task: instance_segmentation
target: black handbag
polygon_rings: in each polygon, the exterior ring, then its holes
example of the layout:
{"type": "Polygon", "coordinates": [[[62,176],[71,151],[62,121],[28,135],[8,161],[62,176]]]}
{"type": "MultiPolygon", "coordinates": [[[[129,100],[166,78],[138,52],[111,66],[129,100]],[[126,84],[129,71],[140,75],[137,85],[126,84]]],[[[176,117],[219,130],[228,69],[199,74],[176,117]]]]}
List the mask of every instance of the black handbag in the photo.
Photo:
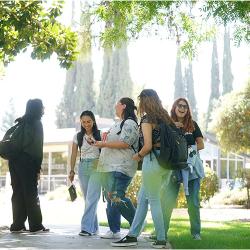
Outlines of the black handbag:
{"type": "Polygon", "coordinates": [[[76,189],[75,185],[72,184],[68,189],[72,203],[75,199],[76,201],[77,195],[76,189]]]}

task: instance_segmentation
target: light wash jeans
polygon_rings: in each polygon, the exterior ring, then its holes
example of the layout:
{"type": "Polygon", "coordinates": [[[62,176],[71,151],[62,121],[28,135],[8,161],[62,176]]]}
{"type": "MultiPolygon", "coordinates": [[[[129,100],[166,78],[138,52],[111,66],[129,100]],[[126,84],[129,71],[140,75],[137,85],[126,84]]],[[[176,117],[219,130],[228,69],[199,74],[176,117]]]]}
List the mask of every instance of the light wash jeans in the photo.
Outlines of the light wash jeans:
{"type": "Polygon", "coordinates": [[[131,182],[132,178],[120,172],[114,171],[110,172],[102,173],[102,182],[104,189],[104,194],[107,201],[107,207],[106,211],[109,225],[110,229],[113,233],[119,232],[120,230],[121,219],[121,215],[128,221],[131,226],[135,213],[135,209],[130,199],[125,196],[127,188],[131,182]],[[110,201],[116,198],[120,199],[120,201],[110,201]]]}
{"type": "Polygon", "coordinates": [[[156,232],[157,240],[166,240],[165,235],[166,235],[164,226],[163,215],[161,204],[161,198],[160,193],[162,184],[165,183],[167,177],[169,179],[171,171],[163,168],[158,164],[159,163],[152,152],[150,157],[150,153],[144,157],[142,167],[142,185],[139,192],[138,199],[137,207],[134,219],[129,231],[128,235],[132,237],[138,237],[142,231],[145,219],[147,214],[148,208],[148,204],[150,205],[152,217],[154,225],[156,232]]]}
{"type": "Polygon", "coordinates": [[[94,167],[94,161],[97,159],[83,159],[83,160],[79,162],[78,174],[81,190],[82,191],[85,203],[85,207],[81,222],[81,230],[87,231],[89,233],[94,234],[98,233],[99,229],[98,221],[97,216],[97,207],[101,192],[101,173],[97,172],[95,168],[94,167]]]}

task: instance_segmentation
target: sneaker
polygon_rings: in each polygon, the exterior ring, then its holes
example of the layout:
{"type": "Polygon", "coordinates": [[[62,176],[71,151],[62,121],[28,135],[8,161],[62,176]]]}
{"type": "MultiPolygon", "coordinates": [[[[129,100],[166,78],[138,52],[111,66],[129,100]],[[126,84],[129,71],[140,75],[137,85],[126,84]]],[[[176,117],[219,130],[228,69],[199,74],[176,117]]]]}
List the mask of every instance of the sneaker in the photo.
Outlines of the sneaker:
{"type": "Polygon", "coordinates": [[[152,247],[158,249],[162,249],[167,248],[166,243],[167,242],[163,240],[163,241],[156,240],[156,241],[152,243],[152,247]]]}
{"type": "Polygon", "coordinates": [[[194,240],[201,240],[201,238],[200,234],[194,234],[193,237],[194,240]]]}
{"type": "Polygon", "coordinates": [[[121,236],[120,232],[113,233],[113,232],[109,230],[110,231],[108,231],[103,235],[100,236],[101,238],[106,239],[120,239],[121,237],[121,236]]]}
{"type": "Polygon", "coordinates": [[[128,236],[126,236],[120,240],[116,242],[113,242],[112,241],[111,246],[118,247],[134,246],[136,246],[138,244],[137,239],[136,237],[131,237],[127,235],[128,236]]]}
{"type": "Polygon", "coordinates": [[[51,230],[47,228],[43,228],[38,230],[33,231],[29,231],[34,234],[37,233],[46,233],[50,231],[51,230]]]}
{"type": "Polygon", "coordinates": [[[30,232],[25,228],[23,228],[19,230],[12,230],[11,228],[10,232],[13,233],[23,233],[30,232]]]}
{"type": "Polygon", "coordinates": [[[90,233],[86,231],[82,230],[79,234],[81,236],[91,236],[91,233],[90,233]]]}

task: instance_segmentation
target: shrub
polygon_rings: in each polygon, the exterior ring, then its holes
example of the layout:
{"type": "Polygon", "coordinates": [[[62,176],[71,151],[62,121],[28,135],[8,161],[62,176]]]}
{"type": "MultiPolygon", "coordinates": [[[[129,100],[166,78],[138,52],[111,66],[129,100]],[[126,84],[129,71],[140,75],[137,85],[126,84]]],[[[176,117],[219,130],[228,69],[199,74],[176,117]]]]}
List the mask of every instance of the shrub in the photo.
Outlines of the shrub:
{"type": "Polygon", "coordinates": [[[241,205],[246,206],[247,204],[247,193],[245,189],[235,189],[231,190],[227,189],[229,190],[225,190],[222,192],[220,192],[213,197],[210,201],[210,205],[215,205],[213,204],[220,205],[241,205]]]}
{"type": "Polygon", "coordinates": [[[200,193],[201,197],[201,201],[205,202],[206,201],[207,201],[212,197],[219,191],[219,179],[216,173],[209,168],[210,167],[205,167],[205,173],[206,177],[202,180],[201,185],[200,193]]]}
{"type": "MultiPolygon", "coordinates": [[[[218,192],[219,188],[219,183],[218,178],[215,172],[213,171],[208,167],[206,167],[205,170],[206,176],[202,181],[201,183],[200,198],[203,202],[207,201],[212,197],[213,197],[216,192],[218,192]]],[[[137,171],[137,172],[128,188],[126,195],[126,196],[130,198],[133,204],[136,206],[137,202],[137,194],[140,188],[141,184],[141,171],[137,171]]],[[[181,185],[180,191],[178,196],[177,207],[187,207],[187,205],[183,187],[183,185],[181,185]]]]}
{"type": "Polygon", "coordinates": [[[249,208],[250,208],[250,169],[246,169],[247,168],[243,169],[242,168],[239,172],[238,170],[238,177],[240,177],[242,183],[242,187],[245,187],[246,189],[247,198],[246,207],[249,208]]]}
{"type": "Polygon", "coordinates": [[[141,185],[141,171],[137,171],[135,176],[133,177],[132,181],[129,186],[126,193],[126,196],[131,199],[131,200],[135,207],[137,204],[137,195],[141,185]]]}

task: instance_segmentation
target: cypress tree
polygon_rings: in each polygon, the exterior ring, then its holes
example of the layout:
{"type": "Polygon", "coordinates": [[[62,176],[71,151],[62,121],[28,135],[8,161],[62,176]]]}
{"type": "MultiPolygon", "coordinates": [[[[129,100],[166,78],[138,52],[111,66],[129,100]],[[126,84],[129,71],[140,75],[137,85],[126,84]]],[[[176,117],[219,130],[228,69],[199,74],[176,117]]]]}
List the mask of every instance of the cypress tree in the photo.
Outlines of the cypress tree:
{"type": "Polygon", "coordinates": [[[207,116],[206,129],[208,129],[208,125],[211,120],[211,113],[217,100],[218,100],[220,95],[219,90],[220,81],[219,72],[218,51],[217,53],[217,43],[216,38],[213,43],[212,59],[211,72],[211,91],[209,101],[207,116]]]}
{"type": "Polygon", "coordinates": [[[223,89],[222,93],[223,95],[227,93],[232,91],[233,87],[232,85],[233,83],[233,78],[234,78],[232,73],[231,66],[232,58],[231,54],[230,41],[230,33],[229,28],[225,27],[224,32],[224,42],[223,61],[223,66],[222,83],[223,89]]]}
{"type": "Polygon", "coordinates": [[[114,118],[115,114],[114,111],[114,107],[119,98],[126,96],[131,97],[133,89],[133,83],[130,76],[129,67],[129,61],[127,48],[127,44],[123,44],[121,48],[112,49],[105,49],[104,54],[103,61],[104,59],[102,75],[100,83],[100,89],[98,103],[98,114],[102,117],[110,118],[114,118]]]}
{"type": "Polygon", "coordinates": [[[92,47],[91,40],[92,40],[91,33],[91,24],[90,19],[89,6],[86,1],[85,4],[81,4],[82,10],[81,18],[80,23],[81,25],[79,33],[79,43],[80,53],[79,58],[77,62],[76,77],[75,92],[76,96],[75,101],[75,110],[78,116],[84,110],[90,110],[94,112],[95,106],[94,78],[94,74],[93,65],[91,58],[91,51],[92,47]]]}
{"type": "Polygon", "coordinates": [[[190,104],[190,107],[192,111],[193,118],[197,121],[198,115],[196,103],[196,101],[194,89],[193,70],[192,72],[192,63],[189,63],[188,67],[185,70],[185,75],[184,80],[187,92],[187,98],[190,104]]]}
{"type": "MultiPolygon", "coordinates": [[[[93,67],[91,59],[91,25],[90,21],[89,6],[86,2],[84,6],[80,1],[82,11],[81,16],[80,23],[78,47],[79,51],[79,55],[78,59],[66,73],[66,80],[63,93],[63,97],[60,103],[57,108],[56,113],[57,119],[56,123],[59,128],[72,127],[76,127],[76,121],[82,111],[88,109],[94,111],[95,105],[95,96],[94,89],[93,85],[94,77],[93,67]]],[[[74,1],[72,1],[72,16],[71,25],[76,28],[75,15],[75,10],[76,6],[74,1]]]]}
{"type": "Polygon", "coordinates": [[[182,75],[182,71],[181,60],[177,51],[176,62],[175,73],[174,88],[175,86],[174,95],[174,99],[176,99],[182,97],[186,97],[186,92],[182,75]]]}
{"type": "Polygon", "coordinates": [[[5,112],[5,113],[2,119],[1,130],[4,132],[6,132],[10,127],[14,125],[15,120],[17,117],[16,118],[16,113],[13,101],[13,99],[12,97],[9,101],[9,110],[5,112]]]}

